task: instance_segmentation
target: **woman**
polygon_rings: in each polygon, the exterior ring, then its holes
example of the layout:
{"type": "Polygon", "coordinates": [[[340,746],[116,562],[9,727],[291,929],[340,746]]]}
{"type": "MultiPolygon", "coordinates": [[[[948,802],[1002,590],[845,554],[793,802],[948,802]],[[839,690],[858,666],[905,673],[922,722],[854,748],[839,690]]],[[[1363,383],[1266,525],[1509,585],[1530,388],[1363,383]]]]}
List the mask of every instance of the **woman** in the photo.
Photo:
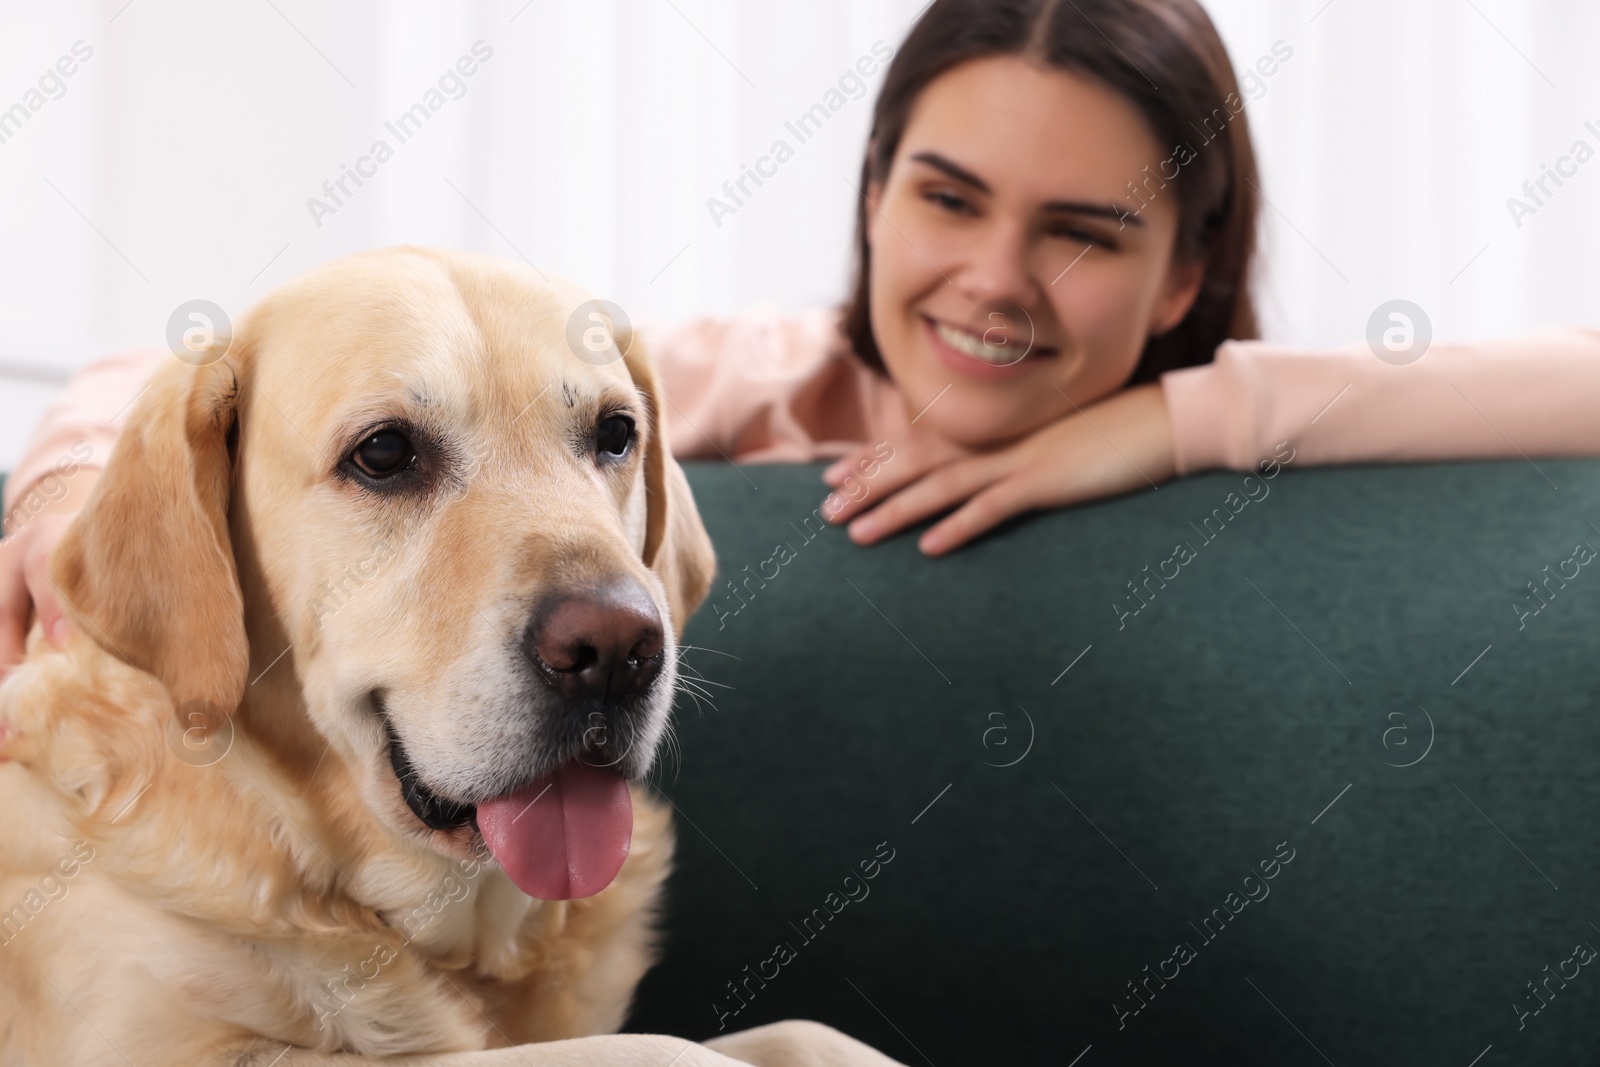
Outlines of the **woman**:
{"type": "MultiPolygon", "coordinates": [[[[1287,442],[1296,463],[1600,454],[1600,422],[1589,418],[1587,397],[1600,394],[1600,333],[1569,329],[1497,344],[1437,346],[1406,366],[1380,361],[1366,347],[1338,353],[1293,353],[1258,341],[1250,283],[1259,192],[1245,109],[1223,43],[1196,0],[934,0],[893,60],[875,108],[858,205],[854,289],[844,309],[797,318],[691,322],[648,339],[673,400],[667,429],[678,455],[758,462],[834,458],[823,479],[837,489],[824,510],[863,545],[948,510],[918,541],[930,556],[945,553],[1014,515],[1134,490],[1207,467],[1249,468],[1287,442]],[[877,471],[868,492],[850,478],[857,467],[877,471]]],[[[45,577],[48,552],[84,499],[116,433],[112,421],[163,355],[130,355],[87,369],[49,413],[5,492],[9,548],[0,571],[0,667],[18,661],[30,603],[58,642],[65,624],[45,577]],[[39,491],[57,456],[78,456],[62,490],[39,491]]]]}

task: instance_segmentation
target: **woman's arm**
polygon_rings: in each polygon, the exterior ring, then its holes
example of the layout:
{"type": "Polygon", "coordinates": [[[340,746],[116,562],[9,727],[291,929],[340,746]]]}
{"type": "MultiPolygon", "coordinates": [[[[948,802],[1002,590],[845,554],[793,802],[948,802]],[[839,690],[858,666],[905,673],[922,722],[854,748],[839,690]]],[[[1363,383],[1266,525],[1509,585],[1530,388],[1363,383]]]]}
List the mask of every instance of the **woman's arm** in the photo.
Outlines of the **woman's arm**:
{"type": "MultiPolygon", "coordinates": [[[[1476,459],[1528,456],[1600,456],[1600,331],[1565,328],[1504,341],[1436,345],[1414,364],[1399,367],[1379,361],[1366,347],[1333,353],[1307,353],[1261,342],[1228,342],[1213,363],[1167,373],[1158,384],[1127,389],[1047,426],[1007,448],[941,463],[904,464],[880,488],[891,495],[849,503],[833,515],[858,543],[872,543],[926,518],[951,511],[922,535],[919,545],[928,555],[942,555],[1023,511],[1061,507],[1143,488],[1171,477],[1216,467],[1252,468],[1288,441],[1298,464],[1476,459]]],[[[859,455],[853,452],[824,475],[835,486],[859,455]]]]}
{"type": "Polygon", "coordinates": [[[3,511],[4,540],[0,540],[0,672],[22,659],[30,612],[36,613],[47,637],[59,648],[65,640],[66,619],[48,577],[49,555],[74,515],[82,508],[116,440],[117,421],[136,397],[162,357],[160,351],[123,354],[95,363],[80,373],[52,405],[36,429],[25,456],[6,480],[3,511]]]}
{"type": "Polygon", "coordinates": [[[1501,341],[1433,345],[1418,362],[1398,367],[1379,360],[1365,346],[1332,353],[1307,353],[1261,342],[1229,342],[1220,347],[1214,363],[1167,373],[1161,380],[1171,424],[1175,470],[1179,475],[1214,467],[1251,468],[1285,440],[1295,448],[1295,464],[1317,464],[1600,455],[1600,330],[1559,329],[1501,341]]]}
{"type": "Polygon", "coordinates": [[[24,456],[6,480],[3,506],[6,536],[13,534],[35,511],[54,501],[56,480],[74,481],[82,471],[95,472],[103,468],[119,431],[119,423],[164,356],[171,356],[159,351],[133,351],[102,359],[80,371],[51,405],[36,428],[24,456]]]}

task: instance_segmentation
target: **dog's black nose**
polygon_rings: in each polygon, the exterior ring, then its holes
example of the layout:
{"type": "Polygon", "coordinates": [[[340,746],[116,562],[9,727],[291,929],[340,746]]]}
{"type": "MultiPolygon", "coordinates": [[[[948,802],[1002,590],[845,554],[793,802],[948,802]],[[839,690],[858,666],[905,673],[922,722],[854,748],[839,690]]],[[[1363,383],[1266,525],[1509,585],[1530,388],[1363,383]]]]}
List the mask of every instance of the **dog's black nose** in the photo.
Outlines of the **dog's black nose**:
{"type": "Polygon", "coordinates": [[[547,681],[567,698],[622,703],[644,691],[660,672],[664,639],[662,620],[650,596],[636,580],[628,579],[595,590],[570,594],[546,604],[536,617],[527,637],[528,654],[547,681]]]}

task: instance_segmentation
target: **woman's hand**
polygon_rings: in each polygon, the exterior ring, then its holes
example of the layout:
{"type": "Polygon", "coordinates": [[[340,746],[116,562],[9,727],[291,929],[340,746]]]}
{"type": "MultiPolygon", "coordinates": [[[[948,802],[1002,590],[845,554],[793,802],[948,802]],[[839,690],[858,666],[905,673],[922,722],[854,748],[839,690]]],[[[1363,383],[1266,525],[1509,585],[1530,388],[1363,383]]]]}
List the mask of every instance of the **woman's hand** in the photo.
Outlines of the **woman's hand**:
{"type": "Polygon", "coordinates": [[[21,506],[30,502],[27,495],[6,519],[6,536],[0,543],[0,674],[22,661],[31,612],[37,614],[53,647],[63,647],[70,628],[49,578],[49,558],[74,516],[81,510],[100,472],[92,468],[79,468],[67,482],[64,495],[35,509],[21,506]]]}
{"type": "MultiPolygon", "coordinates": [[[[918,548],[930,556],[942,555],[1012,517],[1030,510],[1060,507],[1156,485],[1174,475],[1172,428],[1159,382],[1130,388],[1047,425],[1019,441],[993,451],[963,454],[953,446],[895,448],[894,458],[871,484],[873,492],[825,513],[834,522],[849,522],[849,535],[857,544],[868,545],[953,506],[955,510],[921,535],[918,548]]],[[[824,481],[838,488],[871,450],[865,449],[837,461],[824,472],[824,481]]]]}

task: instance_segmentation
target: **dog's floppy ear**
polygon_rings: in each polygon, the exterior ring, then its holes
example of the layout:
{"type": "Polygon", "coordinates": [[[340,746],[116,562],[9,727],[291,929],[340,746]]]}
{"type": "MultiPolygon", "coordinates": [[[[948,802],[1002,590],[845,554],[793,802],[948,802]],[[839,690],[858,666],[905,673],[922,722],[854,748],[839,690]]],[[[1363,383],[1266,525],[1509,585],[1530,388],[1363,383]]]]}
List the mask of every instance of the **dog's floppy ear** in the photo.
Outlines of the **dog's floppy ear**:
{"type": "Polygon", "coordinates": [[[83,511],[74,520],[53,555],[51,574],[70,619],[80,631],[110,653],[156,676],[167,688],[181,713],[231,714],[242,698],[249,661],[242,597],[227,521],[231,482],[230,435],[235,426],[239,364],[227,357],[197,367],[175,360],[156,374],[138,401],[83,511]]]}
{"type": "Polygon", "coordinates": [[[706,597],[716,567],[712,544],[699,516],[684,472],[671,454],[665,431],[665,401],[651,362],[637,334],[616,339],[625,352],[625,363],[635,384],[648,399],[650,423],[646,454],[644,458],[647,496],[647,523],[643,561],[659,575],[668,593],[674,631],[680,635],[688,618],[706,597]]]}

